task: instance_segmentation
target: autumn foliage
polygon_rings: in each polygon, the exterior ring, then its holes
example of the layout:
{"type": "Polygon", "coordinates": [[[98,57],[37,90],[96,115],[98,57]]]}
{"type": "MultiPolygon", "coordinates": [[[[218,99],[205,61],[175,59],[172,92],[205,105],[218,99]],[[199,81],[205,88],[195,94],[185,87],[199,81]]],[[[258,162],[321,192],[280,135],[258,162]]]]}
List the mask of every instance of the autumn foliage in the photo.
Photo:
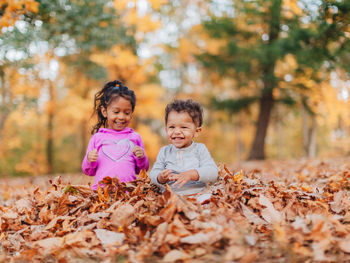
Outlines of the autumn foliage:
{"type": "Polygon", "coordinates": [[[150,0],[135,1],[123,0],[109,1],[105,0],[69,1],[0,0],[0,173],[0,177],[11,176],[79,172],[81,164],[95,119],[91,118],[94,94],[108,81],[118,79],[136,92],[137,103],[132,126],[143,138],[147,155],[152,164],[159,150],[166,142],[164,134],[164,108],[174,97],[196,99],[203,105],[205,118],[200,142],[205,143],[216,161],[229,163],[245,160],[256,136],[266,137],[266,159],[343,156],[349,154],[350,114],[348,53],[349,47],[349,6],[346,1],[319,1],[306,6],[292,1],[184,1],[150,0]],[[260,110],[257,101],[265,88],[272,90],[273,107],[263,126],[266,132],[255,133],[260,110]],[[279,32],[276,42],[269,35],[269,25],[275,25],[279,32]],[[266,85],[273,79],[277,81],[273,87],[266,85]],[[275,11],[281,14],[272,16],[275,11]],[[265,78],[267,71],[271,76],[265,78]]]}
{"type": "Polygon", "coordinates": [[[19,18],[19,16],[24,14],[27,13],[33,12],[34,13],[38,12],[38,8],[39,2],[38,2],[34,0],[1,0],[0,3],[0,10],[2,10],[3,14],[1,15],[0,22],[0,29],[4,27],[12,26],[19,18]]]}
{"type": "Polygon", "coordinates": [[[67,262],[67,258],[94,261],[112,260],[110,262],[143,262],[160,260],[164,262],[239,262],[292,262],[321,261],[344,262],[350,260],[350,241],[349,237],[350,205],[347,193],[349,189],[350,167],[347,160],[329,160],[324,162],[316,161],[247,163],[230,169],[224,165],[220,165],[220,178],[210,189],[211,196],[177,196],[168,187],[162,195],[155,186],[151,185],[146,173],[142,173],[135,182],[122,183],[116,179],[107,178],[104,180],[105,188],[94,192],[86,185],[75,185],[59,177],[49,181],[41,180],[41,185],[27,184],[24,189],[18,189],[18,182],[4,182],[0,193],[1,261],[18,260],[24,261],[67,262]]]}

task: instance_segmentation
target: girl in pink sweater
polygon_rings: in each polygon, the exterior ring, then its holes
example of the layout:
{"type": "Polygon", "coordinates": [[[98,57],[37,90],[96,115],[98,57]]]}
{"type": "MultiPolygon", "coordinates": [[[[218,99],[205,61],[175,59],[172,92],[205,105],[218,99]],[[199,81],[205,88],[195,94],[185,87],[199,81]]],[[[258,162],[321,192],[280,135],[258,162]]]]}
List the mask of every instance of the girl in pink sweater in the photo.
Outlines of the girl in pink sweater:
{"type": "Polygon", "coordinates": [[[94,184],[91,189],[97,190],[98,185],[103,178],[108,177],[117,177],[123,182],[128,182],[136,179],[135,174],[139,173],[142,169],[148,170],[149,163],[145,153],[143,142],[140,135],[128,126],[131,120],[135,108],[136,100],[134,92],[117,80],[106,83],[101,91],[96,93],[94,101],[94,109],[98,117],[98,122],[93,128],[91,133],[93,134],[88,145],[86,154],[82,163],[82,169],[85,174],[91,176],[95,176],[94,184]]]}

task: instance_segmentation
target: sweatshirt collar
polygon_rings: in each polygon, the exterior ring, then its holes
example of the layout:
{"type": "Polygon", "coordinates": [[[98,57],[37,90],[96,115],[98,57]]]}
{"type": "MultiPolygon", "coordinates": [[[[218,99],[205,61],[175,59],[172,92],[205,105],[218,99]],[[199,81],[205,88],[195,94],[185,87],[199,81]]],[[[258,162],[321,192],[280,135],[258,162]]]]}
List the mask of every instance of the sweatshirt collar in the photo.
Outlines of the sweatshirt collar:
{"type": "Polygon", "coordinates": [[[133,128],[127,127],[125,128],[124,129],[119,131],[107,128],[101,128],[97,131],[100,133],[118,134],[126,134],[134,132],[133,128]]]}
{"type": "Polygon", "coordinates": [[[191,150],[194,146],[195,142],[194,144],[194,141],[192,141],[191,145],[185,148],[178,148],[173,145],[172,144],[172,148],[176,151],[187,151],[191,150]]]}

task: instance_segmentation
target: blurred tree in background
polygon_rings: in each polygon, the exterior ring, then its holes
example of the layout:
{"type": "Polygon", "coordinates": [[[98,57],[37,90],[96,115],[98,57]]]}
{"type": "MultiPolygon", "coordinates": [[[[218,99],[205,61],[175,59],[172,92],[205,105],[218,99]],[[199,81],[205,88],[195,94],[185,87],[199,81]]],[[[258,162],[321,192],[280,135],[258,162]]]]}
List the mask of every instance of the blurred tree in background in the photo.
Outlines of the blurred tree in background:
{"type": "Polygon", "coordinates": [[[186,98],[190,97],[200,101],[205,107],[205,123],[203,133],[199,140],[206,143],[217,161],[231,162],[244,159],[285,158],[347,154],[350,130],[349,75],[350,1],[324,0],[320,1],[256,0],[216,0],[210,1],[188,0],[122,0],[110,1],[100,0],[50,1],[18,0],[14,1],[0,1],[1,26],[0,39],[0,142],[0,175],[49,173],[78,171],[95,120],[92,116],[93,95],[107,80],[120,79],[137,93],[137,105],[132,126],[143,136],[148,156],[154,160],[161,145],[165,143],[163,116],[164,107],[173,97],[186,98]]]}
{"type": "Polygon", "coordinates": [[[310,149],[315,147],[314,132],[316,110],[312,105],[315,101],[310,98],[314,94],[321,93],[320,84],[325,76],[323,72],[329,72],[335,68],[340,51],[349,46],[349,36],[346,36],[350,20],[350,3],[338,1],[324,1],[318,4],[312,1],[284,1],[280,0],[264,1],[233,1],[232,7],[235,11],[231,14],[223,14],[219,16],[209,13],[210,17],[203,24],[210,37],[221,41],[221,46],[219,51],[215,53],[205,52],[197,56],[206,68],[217,71],[221,76],[227,75],[237,83],[233,88],[244,89],[248,86],[249,90],[241,93],[240,98],[224,98],[220,95],[214,98],[215,105],[219,108],[226,108],[231,111],[235,112],[247,107],[258,101],[259,105],[255,136],[248,159],[265,159],[265,140],[273,108],[276,103],[282,103],[292,106],[299,102],[303,104],[308,114],[313,118],[310,133],[304,132],[305,148],[309,154],[315,151],[310,149]],[[313,86],[307,86],[305,77],[314,81],[313,86]],[[281,63],[288,63],[288,72],[283,71],[281,63]]]}
{"type": "MultiPolygon", "coordinates": [[[[40,1],[36,2],[38,8],[33,11],[26,9],[18,18],[17,22],[5,23],[2,32],[1,50],[4,62],[1,66],[1,83],[3,108],[1,112],[1,129],[5,134],[2,139],[12,141],[15,137],[19,143],[7,149],[3,149],[4,173],[29,172],[37,173],[59,171],[65,171],[67,164],[74,163],[76,171],[85,152],[90,129],[88,122],[91,116],[93,103],[92,96],[103,84],[108,79],[108,61],[95,62],[93,58],[105,51],[110,52],[114,49],[127,49],[131,57],[124,57],[121,64],[129,64],[130,60],[137,61],[136,53],[137,45],[134,36],[134,25],[125,23],[109,1],[40,1]],[[37,129],[37,151],[33,153],[34,141],[28,142],[27,147],[23,147],[22,142],[18,141],[20,134],[7,134],[7,128],[3,129],[8,117],[21,107],[25,107],[24,112],[35,110],[39,118],[45,115],[44,123],[45,129],[37,129]],[[21,92],[29,93],[31,84],[38,90],[35,95],[29,98],[32,104],[28,104],[23,98],[21,92]],[[18,69],[20,73],[15,82],[12,73],[8,72],[11,68],[18,69]],[[24,86],[19,94],[15,94],[14,84],[24,86]],[[45,157],[38,158],[37,152],[43,153],[45,147],[45,157]]],[[[110,74],[112,79],[119,78],[128,83],[130,76],[122,76],[119,71],[117,74],[110,74]]],[[[26,1],[19,2],[18,6],[26,6],[26,1]]],[[[9,6],[3,3],[2,8],[7,11],[9,6]]],[[[143,78],[143,82],[147,83],[147,78],[143,78]]],[[[73,167],[68,164],[69,170],[73,167]]]]}

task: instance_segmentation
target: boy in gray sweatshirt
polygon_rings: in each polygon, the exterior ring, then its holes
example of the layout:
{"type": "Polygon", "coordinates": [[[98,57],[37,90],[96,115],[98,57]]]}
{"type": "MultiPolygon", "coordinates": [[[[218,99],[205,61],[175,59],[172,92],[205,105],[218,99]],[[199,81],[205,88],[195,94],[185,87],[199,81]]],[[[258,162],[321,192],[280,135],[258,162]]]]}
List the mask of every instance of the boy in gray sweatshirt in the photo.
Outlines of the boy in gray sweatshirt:
{"type": "Polygon", "coordinates": [[[201,143],[197,143],[193,142],[193,138],[198,137],[200,133],[203,119],[203,111],[200,104],[190,99],[186,100],[180,100],[176,99],[166,106],[165,114],[166,133],[170,144],[161,148],[150,174],[151,181],[163,189],[165,184],[169,184],[175,193],[186,195],[195,194],[201,192],[206,186],[206,182],[216,182],[218,175],[218,169],[215,163],[205,145],[201,143]]]}

